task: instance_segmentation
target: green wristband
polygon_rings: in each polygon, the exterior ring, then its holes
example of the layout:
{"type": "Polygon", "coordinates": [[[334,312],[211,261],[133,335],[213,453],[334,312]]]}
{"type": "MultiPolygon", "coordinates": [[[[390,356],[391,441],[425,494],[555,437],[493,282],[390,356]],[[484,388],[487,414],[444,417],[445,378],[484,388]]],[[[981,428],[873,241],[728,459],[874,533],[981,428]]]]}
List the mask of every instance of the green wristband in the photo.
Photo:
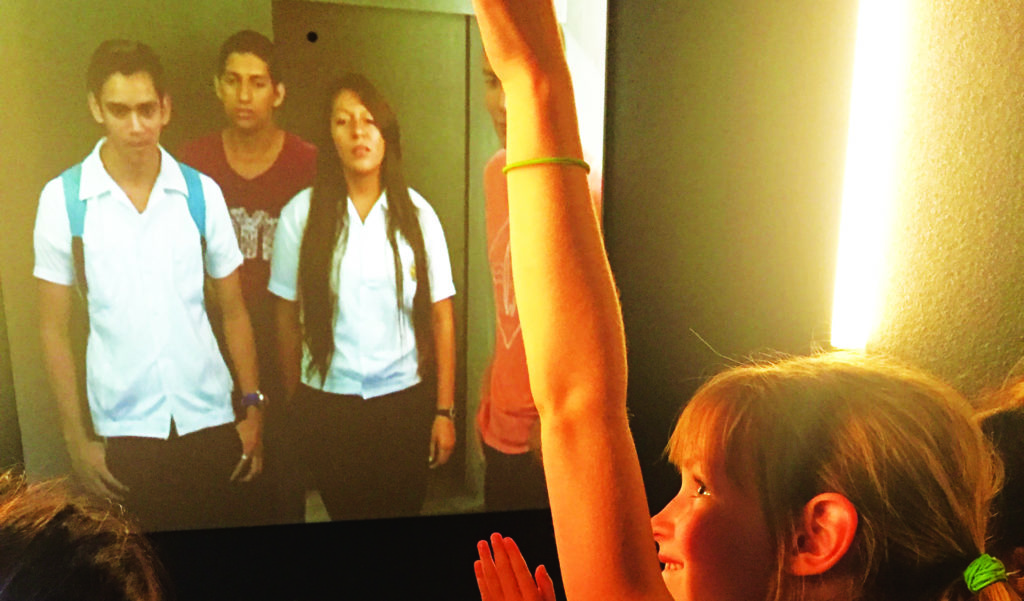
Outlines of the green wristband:
{"type": "Polygon", "coordinates": [[[983,589],[993,583],[1007,580],[1007,575],[1004,566],[1001,561],[987,554],[983,554],[972,562],[964,572],[964,579],[968,588],[972,594],[976,594],[983,589]]]}
{"type": "Polygon", "coordinates": [[[542,157],[544,158],[529,159],[506,164],[503,168],[503,173],[507,174],[510,170],[523,167],[545,164],[570,165],[581,167],[588,173],[590,172],[590,166],[585,160],[569,157],[542,157]]]}

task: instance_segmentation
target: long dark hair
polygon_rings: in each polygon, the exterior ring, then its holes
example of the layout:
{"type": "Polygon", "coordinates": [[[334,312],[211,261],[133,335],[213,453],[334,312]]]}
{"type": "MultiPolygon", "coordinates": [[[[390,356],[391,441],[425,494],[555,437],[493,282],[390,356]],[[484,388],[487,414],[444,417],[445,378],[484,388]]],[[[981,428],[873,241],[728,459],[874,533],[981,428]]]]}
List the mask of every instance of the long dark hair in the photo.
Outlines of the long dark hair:
{"type": "Polygon", "coordinates": [[[370,112],[385,142],[385,151],[379,175],[382,190],[386,191],[388,204],[386,218],[387,237],[393,253],[397,303],[400,319],[404,318],[403,268],[398,250],[398,235],[402,236],[413,250],[416,285],[411,316],[418,355],[418,371],[422,380],[432,380],[435,373],[432,313],[428,264],[418,211],[411,199],[401,166],[400,130],[396,116],[384,98],[367,78],[358,74],[347,74],[334,83],[326,96],[325,136],[318,154],[317,174],[313,185],[308,218],[301,246],[298,276],[299,298],[303,319],[303,341],[311,356],[306,377],[318,376],[323,383],[334,351],[334,323],[338,293],[331,285],[335,249],[347,227],[347,185],[337,152],[327,151],[334,148],[329,128],[334,100],[345,90],[355,93],[370,112]]]}

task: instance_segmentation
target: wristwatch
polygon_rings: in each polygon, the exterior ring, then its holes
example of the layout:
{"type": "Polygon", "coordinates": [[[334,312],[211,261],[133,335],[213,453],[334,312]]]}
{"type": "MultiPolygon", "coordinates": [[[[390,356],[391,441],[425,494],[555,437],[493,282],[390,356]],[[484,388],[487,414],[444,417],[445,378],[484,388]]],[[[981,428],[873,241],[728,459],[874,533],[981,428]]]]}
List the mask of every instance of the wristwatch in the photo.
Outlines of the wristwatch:
{"type": "Polygon", "coordinates": [[[267,402],[266,398],[262,392],[259,390],[243,395],[241,401],[242,408],[255,407],[260,409],[264,408],[267,402]]]}
{"type": "Polygon", "coordinates": [[[435,414],[437,416],[441,416],[446,417],[454,421],[456,413],[454,406],[453,407],[436,409],[435,414]]]}

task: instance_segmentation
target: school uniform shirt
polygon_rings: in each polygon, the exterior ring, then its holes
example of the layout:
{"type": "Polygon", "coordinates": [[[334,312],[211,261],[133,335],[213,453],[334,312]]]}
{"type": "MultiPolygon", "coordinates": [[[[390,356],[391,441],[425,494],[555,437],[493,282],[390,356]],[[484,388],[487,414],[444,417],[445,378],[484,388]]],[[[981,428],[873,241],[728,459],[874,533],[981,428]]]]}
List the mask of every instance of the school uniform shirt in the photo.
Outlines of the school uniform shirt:
{"type": "MultiPolygon", "coordinates": [[[[350,198],[347,203],[347,224],[335,250],[332,287],[337,293],[334,328],[334,351],[324,380],[307,373],[310,359],[307,349],[303,349],[302,382],[309,387],[336,394],[357,395],[368,399],[403,390],[419,383],[418,357],[412,320],[412,304],[416,286],[413,249],[399,234],[397,243],[402,267],[404,299],[401,313],[397,306],[393,253],[386,234],[387,196],[384,192],[362,222],[350,198]]],[[[311,188],[301,192],[282,209],[275,235],[269,290],[284,299],[296,302],[299,252],[310,205],[311,188]]],[[[417,209],[427,257],[432,302],[441,301],[456,294],[443,230],[436,213],[421,195],[409,188],[410,197],[417,209]]]]}
{"type": "MultiPolygon", "coordinates": [[[[89,325],[86,361],[87,395],[95,429],[100,436],[131,436],[169,438],[172,419],[180,435],[234,421],[231,403],[232,378],[220,353],[204,307],[204,264],[199,231],[187,208],[187,187],[178,163],[162,147],[160,169],[145,209],[141,214],[104,168],[98,152],[105,141],[101,140],[82,164],[79,202],[87,202],[83,234],[89,325]]],[[[67,287],[75,284],[70,228],[61,179],[57,177],[46,184],[41,194],[34,234],[35,260],[34,277],[67,287]]],[[[214,278],[227,277],[240,266],[243,260],[220,188],[208,176],[200,175],[206,211],[206,274],[214,278]]]]}

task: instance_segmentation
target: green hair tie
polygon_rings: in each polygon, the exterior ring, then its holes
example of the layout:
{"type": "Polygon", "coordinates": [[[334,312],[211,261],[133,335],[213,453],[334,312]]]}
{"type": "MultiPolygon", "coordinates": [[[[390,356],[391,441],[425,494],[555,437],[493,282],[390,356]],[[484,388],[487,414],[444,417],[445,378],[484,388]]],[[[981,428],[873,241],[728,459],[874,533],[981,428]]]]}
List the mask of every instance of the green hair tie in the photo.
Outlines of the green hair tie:
{"type": "Polygon", "coordinates": [[[503,168],[503,173],[507,174],[510,170],[522,167],[544,164],[552,164],[577,166],[583,168],[588,174],[590,171],[590,165],[584,160],[571,157],[542,157],[544,158],[529,159],[506,164],[503,168]]]}
{"type": "Polygon", "coordinates": [[[964,579],[968,588],[972,594],[976,594],[986,587],[994,583],[1007,580],[1007,576],[1005,568],[1002,562],[998,559],[987,554],[983,554],[973,561],[964,572],[964,579]]]}

